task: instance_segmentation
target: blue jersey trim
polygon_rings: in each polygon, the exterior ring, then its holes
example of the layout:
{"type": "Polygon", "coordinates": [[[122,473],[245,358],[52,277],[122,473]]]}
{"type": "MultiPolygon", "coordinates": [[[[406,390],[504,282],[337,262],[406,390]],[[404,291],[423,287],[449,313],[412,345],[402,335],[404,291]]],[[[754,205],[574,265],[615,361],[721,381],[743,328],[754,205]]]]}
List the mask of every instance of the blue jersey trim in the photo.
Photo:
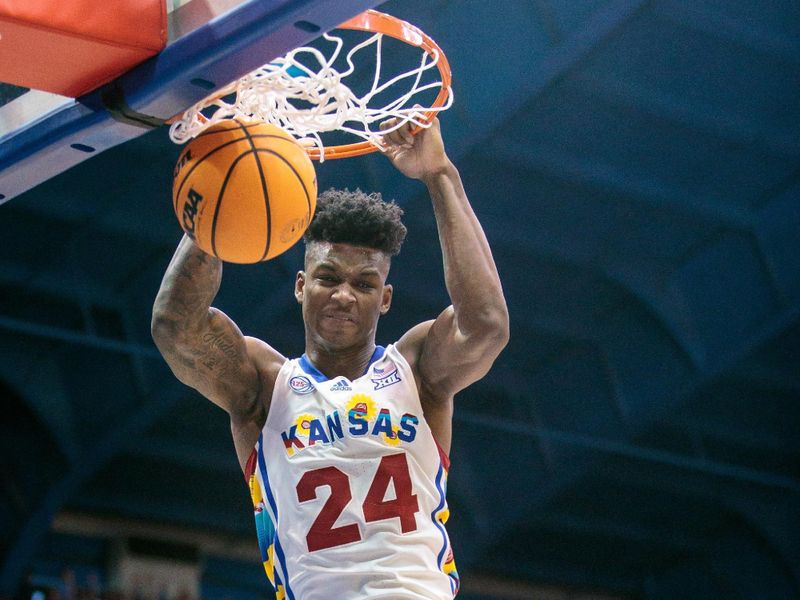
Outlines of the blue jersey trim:
{"type": "Polygon", "coordinates": [[[286,593],[291,600],[294,600],[294,595],[286,584],[281,580],[279,575],[276,570],[274,575],[275,577],[275,590],[277,591],[279,585],[283,585],[286,593]]]}
{"type": "Polygon", "coordinates": [[[440,495],[440,501],[438,505],[431,514],[431,518],[435,525],[442,535],[443,539],[443,546],[437,557],[437,562],[441,570],[442,566],[442,562],[447,548],[447,540],[446,533],[443,526],[436,517],[437,513],[442,510],[445,504],[445,494],[442,488],[441,482],[444,471],[443,465],[440,463],[439,469],[435,481],[436,488],[440,495]]]}
{"type": "MultiPolygon", "coordinates": [[[[320,383],[328,381],[330,379],[316,368],[305,353],[299,358],[299,363],[301,368],[316,381],[320,383]]],[[[382,358],[385,352],[385,348],[383,346],[377,345],[372,355],[364,372],[365,375],[369,367],[374,363],[382,358]]]]}
{"type": "Polygon", "coordinates": [[[383,346],[377,345],[375,350],[364,372],[365,375],[370,366],[382,358],[385,353],[385,349],[383,346]]]}
{"type": "MultiPolygon", "coordinates": [[[[288,583],[289,579],[284,555],[277,532],[278,516],[277,506],[272,493],[265,461],[263,450],[263,432],[259,435],[258,446],[258,463],[261,471],[268,502],[275,518],[274,527],[275,527],[274,542],[274,546],[278,561],[283,571],[286,580],[285,587],[289,600],[295,600],[293,593],[288,583]]],[[[275,569],[276,585],[279,579],[277,569],[275,569]]]]}
{"type": "Polygon", "coordinates": [[[318,382],[322,383],[323,382],[328,381],[328,378],[322,373],[311,363],[306,354],[303,354],[299,360],[300,367],[309,375],[318,382]]]}
{"type": "Polygon", "coordinates": [[[272,511],[275,520],[275,524],[277,524],[278,518],[277,506],[272,493],[263,452],[263,431],[258,438],[258,462],[262,475],[268,502],[272,511]]]}
{"type": "MultiPolygon", "coordinates": [[[[443,570],[443,561],[445,553],[448,548],[449,544],[446,532],[443,525],[436,519],[436,514],[444,508],[446,496],[445,486],[441,484],[444,473],[444,466],[441,460],[435,482],[436,488],[440,495],[440,501],[438,505],[431,514],[431,518],[435,525],[442,535],[443,541],[443,546],[437,557],[437,563],[440,570],[443,570]]],[[[452,575],[448,575],[449,582],[451,587],[451,592],[456,596],[458,583],[452,575]]]]}
{"type": "MultiPolygon", "coordinates": [[[[286,577],[285,587],[287,596],[290,600],[295,600],[295,597],[291,588],[288,582],[288,573],[286,570],[285,561],[285,557],[284,553],[280,544],[279,538],[276,533],[275,540],[275,551],[277,555],[286,577]]],[[[277,579],[277,572],[276,574],[276,581],[277,579]]]]}

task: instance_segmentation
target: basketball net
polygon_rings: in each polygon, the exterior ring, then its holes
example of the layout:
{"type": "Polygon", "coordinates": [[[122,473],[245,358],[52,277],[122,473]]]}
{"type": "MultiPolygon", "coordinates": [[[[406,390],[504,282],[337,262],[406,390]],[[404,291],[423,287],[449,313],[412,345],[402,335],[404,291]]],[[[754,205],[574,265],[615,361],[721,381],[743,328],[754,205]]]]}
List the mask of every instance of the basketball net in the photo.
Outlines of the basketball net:
{"type": "Polygon", "coordinates": [[[382,136],[410,124],[416,129],[428,127],[436,114],[452,105],[453,97],[450,81],[450,67],[444,54],[434,41],[413,25],[376,11],[369,10],[341,25],[341,29],[352,29],[376,33],[349,50],[344,58],[346,69],[333,68],[345,45],[343,38],[326,32],[322,38],[333,45],[330,57],[314,47],[300,47],[244,76],[189,109],[170,129],[170,137],[174,143],[185,143],[216,123],[226,119],[258,120],[276,125],[295,137],[314,159],[350,157],[378,150],[383,146],[382,136]],[[417,67],[393,77],[385,77],[382,71],[382,53],[384,34],[423,50],[417,67]],[[347,82],[356,71],[357,54],[374,51],[375,72],[369,90],[358,96],[347,82]],[[364,140],[360,143],[326,147],[320,134],[339,130],[364,140]],[[424,107],[418,101],[420,95],[431,90],[439,90],[435,100],[424,107]],[[390,89],[393,99],[382,104],[376,99],[390,89]],[[391,117],[397,120],[390,128],[380,129],[378,125],[391,117]]]}

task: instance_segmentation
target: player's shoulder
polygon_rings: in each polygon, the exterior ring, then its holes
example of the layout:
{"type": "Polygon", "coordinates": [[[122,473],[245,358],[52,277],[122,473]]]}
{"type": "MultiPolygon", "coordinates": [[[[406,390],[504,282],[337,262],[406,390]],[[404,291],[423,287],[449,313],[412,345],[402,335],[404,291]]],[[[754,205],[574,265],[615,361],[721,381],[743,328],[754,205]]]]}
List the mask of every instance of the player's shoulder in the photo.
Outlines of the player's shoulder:
{"type": "Polygon", "coordinates": [[[415,370],[427,336],[435,320],[429,320],[418,324],[409,329],[395,344],[395,348],[405,359],[414,370],[415,370]]]}
{"type": "Polygon", "coordinates": [[[286,363],[288,359],[268,344],[261,339],[249,336],[244,337],[248,355],[263,381],[266,380],[273,386],[281,367],[286,363]]]}

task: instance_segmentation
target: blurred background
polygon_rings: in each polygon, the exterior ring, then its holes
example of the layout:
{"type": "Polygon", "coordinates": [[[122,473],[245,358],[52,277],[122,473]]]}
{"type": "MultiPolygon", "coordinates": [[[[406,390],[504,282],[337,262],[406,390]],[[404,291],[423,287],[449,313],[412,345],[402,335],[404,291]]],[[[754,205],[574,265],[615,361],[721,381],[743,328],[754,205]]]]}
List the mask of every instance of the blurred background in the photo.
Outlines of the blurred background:
{"type": "MultiPolygon", "coordinates": [[[[543,598],[800,598],[800,49],[800,4],[786,0],[391,0],[375,8],[410,21],[435,38],[453,66],[455,103],[441,118],[445,139],[490,241],[503,281],[512,321],[512,340],[487,377],[457,396],[448,495],[452,516],[448,524],[463,585],[459,600],[543,598]]],[[[102,153],[0,205],[0,590],[7,598],[272,599],[259,559],[250,498],[235,456],[226,414],[174,379],[149,338],[151,304],[181,233],[171,207],[171,173],[179,152],[163,127],[102,153]]],[[[319,164],[319,187],[359,187],[397,200],[405,208],[409,239],[393,265],[394,305],[379,327],[378,343],[390,344],[412,325],[435,316],[448,304],[431,207],[421,184],[403,179],[380,155],[319,164]]],[[[246,334],[262,337],[288,356],[303,353],[302,318],[291,292],[303,247],[297,247],[271,262],[253,266],[226,265],[217,304],[246,334]]],[[[26,90],[0,84],[0,103],[7,104],[26,90]]]]}

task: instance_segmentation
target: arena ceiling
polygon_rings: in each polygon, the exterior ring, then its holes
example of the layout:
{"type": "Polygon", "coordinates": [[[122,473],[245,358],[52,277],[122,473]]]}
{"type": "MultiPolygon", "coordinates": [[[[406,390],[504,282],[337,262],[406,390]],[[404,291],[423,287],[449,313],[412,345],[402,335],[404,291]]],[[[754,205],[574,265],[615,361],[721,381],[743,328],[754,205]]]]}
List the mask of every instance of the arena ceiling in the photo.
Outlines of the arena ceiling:
{"type": "MultiPolygon", "coordinates": [[[[417,24],[445,49],[454,71],[455,105],[441,118],[445,139],[492,246],[504,285],[512,322],[512,340],[486,379],[457,396],[448,498],[453,516],[449,525],[469,598],[470,577],[488,576],[551,583],[650,597],[787,597],[800,594],[800,239],[800,10],[796,3],[749,0],[540,0],[534,1],[392,0],[376,7],[417,24]]],[[[231,543],[255,548],[248,496],[232,447],[226,415],[174,379],[149,339],[150,310],[162,275],[181,235],[170,204],[171,171],[179,150],[161,128],[106,151],[0,206],[0,379],[3,395],[0,533],[0,582],[6,589],[44,549],[54,518],[63,530],[86,517],[213,534],[231,543]]],[[[405,207],[409,238],[393,266],[394,306],[379,328],[379,343],[391,343],[414,323],[433,317],[447,304],[432,213],[421,185],[401,178],[381,155],[320,164],[319,185],[379,190],[405,207]]],[[[247,334],[263,337],[288,356],[302,353],[302,322],[291,291],[302,250],[258,266],[227,266],[217,303],[247,334]]]]}

